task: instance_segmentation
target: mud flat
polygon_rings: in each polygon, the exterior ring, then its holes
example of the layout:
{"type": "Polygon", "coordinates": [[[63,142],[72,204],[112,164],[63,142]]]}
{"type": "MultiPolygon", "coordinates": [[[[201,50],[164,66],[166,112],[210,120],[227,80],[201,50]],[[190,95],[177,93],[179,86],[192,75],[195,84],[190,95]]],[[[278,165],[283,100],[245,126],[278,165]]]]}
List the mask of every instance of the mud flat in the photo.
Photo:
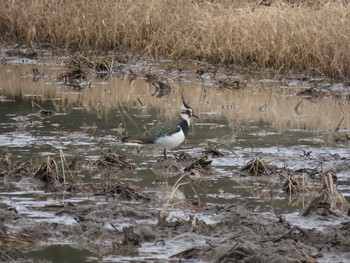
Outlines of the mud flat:
{"type": "MultiPolygon", "coordinates": [[[[79,251],[92,261],[115,262],[121,260],[161,262],[165,260],[171,262],[254,262],[258,260],[262,262],[327,262],[336,260],[343,262],[349,259],[350,235],[349,204],[338,190],[335,183],[337,178],[334,172],[319,173],[315,170],[306,177],[303,184],[298,180],[300,171],[270,166],[267,161],[252,159],[233,176],[244,177],[256,181],[257,177],[266,176],[272,182],[277,176],[285,179],[277,183],[282,190],[296,197],[303,193],[311,196],[307,205],[299,214],[299,222],[291,217],[262,212],[249,202],[245,204],[226,204],[204,203],[197,199],[187,199],[177,191],[190,182],[197,187],[193,176],[206,167],[202,167],[198,171],[198,159],[192,157],[191,171],[179,176],[177,182],[164,199],[160,200],[159,192],[150,191],[122,181],[97,183],[87,183],[67,177],[65,182],[61,179],[62,170],[54,171],[46,159],[36,168],[33,178],[29,173],[33,164],[28,162],[15,164],[10,171],[6,165],[6,158],[2,158],[3,170],[8,171],[2,174],[2,187],[5,191],[13,183],[28,193],[21,195],[18,191],[1,195],[2,203],[7,205],[1,208],[1,261],[34,262],[50,258],[44,252],[54,245],[63,245],[74,249],[70,256],[79,251]],[[309,226],[302,224],[300,220],[309,221],[309,226]],[[295,177],[289,176],[293,172],[295,177]]],[[[184,167],[182,161],[167,160],[165,165],[184,167]]],[[[333,168],[341,169],[345,163],[333,163],[333,168]]],[[[102,156],[100,160],[110,159],[111,153],[102,156]]]]}
{"type": "Polygon", "coordinates": [[[259,214],[246,207],[237,205],[221,206],[217,205],[207,206],[202,213],[191,216],[186,220],[176,220],[157,225],[157,213],[145,205],[101,204],[67,204],[60,207],[51,208],[54,213],[61,215],[70,214],[73,218],[71,224],[67,224],[47,221],[34,223],[31,219],[18,215],[15,211],[1,210],[2,261],[37,262],[31,256],[35,250],[42,250],[47,246],[54,244],[67,244],[76,249],[89,251],[95,259],[99,258],[106,262],[112,262],[127,255],[131,259],[137,261],[159,261],[166,260],[172,262],[184,261],[203,262],[253,262],[257,260],[265,262],[325,262],[337,259],[336,255],[342,254],[340,262],[348,261],[349,257],[344,257],[344,253],[348,255],[349,251],[349,221],[333,226],[328,227],[320,231],[316,229],[308,229],[295,226],[283,219],[259,214]],[[218,222],[207,224],[204,220],[198,219],[209,216],[218,222]],[[28,249],[33,252],[27,254],[28,249]]]}

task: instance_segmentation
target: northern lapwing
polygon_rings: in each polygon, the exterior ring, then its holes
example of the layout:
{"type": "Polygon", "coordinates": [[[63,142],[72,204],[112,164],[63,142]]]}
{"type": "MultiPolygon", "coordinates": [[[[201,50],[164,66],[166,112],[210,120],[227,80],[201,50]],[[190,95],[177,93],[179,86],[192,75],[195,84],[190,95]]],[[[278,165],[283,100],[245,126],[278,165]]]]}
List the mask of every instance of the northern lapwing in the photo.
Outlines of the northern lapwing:
{"type": "Polygon", "coordinates": [[[142,144],[149,144],[158,147],[164,148],[164,158],[167,159],[167,149],[175,148],[176,147],[183,143],[189,130],[191,117],[199,118],[194,113],[192,108],[186,103],[182,96],[182,102],[181,113],[179,118],[159,124],[146,131],[142,134],[133,135],[123,138],[123,142],[130,142],[142,144]]]}

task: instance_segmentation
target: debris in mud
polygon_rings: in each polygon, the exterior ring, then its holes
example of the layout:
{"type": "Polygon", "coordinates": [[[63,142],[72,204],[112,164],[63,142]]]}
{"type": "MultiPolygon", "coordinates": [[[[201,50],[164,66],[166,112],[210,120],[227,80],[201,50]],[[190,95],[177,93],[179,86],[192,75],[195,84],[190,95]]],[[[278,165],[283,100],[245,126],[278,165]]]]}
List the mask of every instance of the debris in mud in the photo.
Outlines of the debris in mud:
{"type": "Polygon", "coordinates": [[[131,82],[138,78],[138,76],[133,70],[129,69],[128,72],[127,76],[130,82],[131,82]]]}
{"type": "Polygon", "coordinates": [[[5,52],[8,56],[14,56],[26,58],[31,59],[37,59],[38,55],[38,53],[33,49],[26,49],[22,51],[21,49],[16,48],[14,49],[10,49],[5,52]]]}
{"type": "Polygon", "coordinates": [[[33,101],[32,102],[32,107],[36,106],[37,107],[40,109],[34,114],[29,116],[33,116],[34,115],[39,117],[40,118],[44,118],[53,116],[56,113],[52,112],[54,111],[48,110],[39,105],[33,101]]]}
{"type": "Polygon", "coordinates": [[[182,168],[182,166],[176,161],[170,158],[164,159],[163,158],[159,160],[152,166],[152,171],[157,175],[175,175],[181,172],[182,168]]]}
{"type": "MultiPolygon", "coordinates": [[[[251,160],[245,165],[240,169],[240,171],[249,173],[248,174],[248,175],[255,176],[266,176],[271,175],[274,171],[275,169],[269,165],[270,164],[266,161],[260,159],[262,158],[256,157],[255,158],[251,160]]],[[[246,174],[242,174],[241,172],[240,176],[246,176],[246,174]]]]}
{"type": "Polygon", "coordinates": [[[187,206],[185,200],[178,200],[176,197],[180,187],[187,185],[191,186],[192,190],[196,193],[195,189],[193,187],[190,182],[184,180],[187,174],[184,174],[177,180],[173,187],[171,192],[168,197],[161,210],[158,217],[158,223],[159,225],[166,224],[167,222],[167,218],[171,210],[177,207],[178,207],[182,208],[187,206]]]}
{"type": "Polygon", "coordinates": [[[344,137],[337,136],[333,136],[333,141],[336,143],[350,143],[350,136],[348,134],[344,134],[344,137]]]}
{"type": "Polygon", "coordinates": [[[210,156],[209,155],[213,157],[214,158],[223,157],[226,155],[223,152],[218,150],[214,147],[207,146],[203,152],[206,156],[210,156]]]}
{"type": "Polygon", "coordinates": [[[150,72],[146,74],[145,77],[146,82],[151,83],[155,82],[160,81],[161,78],[156,74],[154,73],[150,73],[150,72]]]}
{"type": "Polygon", "coordinates": [[[213,169],[211,167],[212,160],[207,159],[207,157],[200,157],[202,158],[197,158],[189,165],[183,170],[186,172],[190,172],[190,174],[195,175],[200,174],[198,175],[204,176],[208,176],[212,174],[213,173],[213,169]]]}
{"type": "Polygon", "coordinates": [[[122,76],[126,75],[126,72],[124,72],[125,68],[125,66],[120,64],[117,58],[112,57],[114,58],[105,58],[97,62],[96,63],[94,68],[96,73],[98,77],[105,80],[112,77],[113,76],[122,76]]]}
{"type": "Polygon", "coordinates": [[[319,194],[313,198],[300,214],[302,216],[308,216],[314,214],[325,216],[332,215],[339,216],[339,215],[348,213],[350,206],[348,202],[337,188],[335,182],[334,178],[336,178],[335,174],[331,170],[322,174],[322,188],[319,194]]]}
{"type": "Polygon", "coordinates": [[[54,113],[53,111],[44,109],[40,109],[36,114],[38,116],[42,118],[49,117],[53,115],[54,113]]]}
{"type": "Polygon", "coordinates": [[[321,98],[327,96],[327,93],[319,88],[312,87],[307,89],[306,89],[297,93],[297,96],[306,97],[321,98]]]}
{"type": "Polygon", "coordinates": [[[76,175],[69,169],[64,156],[62,150],[60,150],[60,158],[61,160],[58,164],[53,157],[49,156],[45,157],[42,163],[34,174],[34,178],[42,181],[49,186],[57,187],[62,184],[70,184],[74,185],[81,180],[79,176],[76,175]],[[62,169],[58,168],[60,163],[61,168],[62,169]]]}
{"type": "Polygon", "coordinates": [[[192,247],[184,251],[182,251],[179,253],[173,255],[169,258],[178,258],[178,262],[187,262],[187,260],[193,260],[195,263],[195,259],[199,258],[202,253],[203,253],[203,249],[201,248],[192,247]]]}
{"type": "Polygon", "coordinates": [[[62,183],[64,178],[60,177],[58,169],[57,164],[50,156],[47,156],[37,171],[34,175],[34,178],[38,179],[50,185],[54,185],[59,182],[62,183]]]}
{"type": "Polygon", "coordinates": [[[68,59],[65,63],[65,67],[64,71],[60,74],[58,75],[57,80],[62,81],[63,81],[64,85],[65,85],[74,89],[82,89],[82,88],[91,86],[91,82],[87,82],[87,70],[92,67],[94,67],[92,63],[88,61],[88,59],[81,54],[77,52],[72,58],[68,59]]]}
{"type": "Polygon", "coordinates": [[[225,255],[220,258],[219,259],[217,262],[225,262],[229,261],[234,262],[241,262],[241,261],[254,255],[254,251],[251,247],[247,246],[244,246],[240,244],[237,243],[233,245],[233,246],[225,255]]]}
{"type": "Polygon", "coordinates": [[[282,190],[286,192],[287,193],[292,193],[292,194],[296,193],[305,192],[309,192],[313,190],[313,187],[310,187],[308,184],[308,179],[303,176],[297,178],[293,178],[290,176],[288,176],[285,182],[282,187],[282,190]]]}
{"type": "Polygon", "coordinates": [[[0,168],[1,166],[0,173],[0,177],[11,177],[20,176],[18,177],[27,176],[31,176],[33,173],[34,168],[32,162],[33,161],[28,161],[18,162],[12,163],[11,159],[9,154],[3,155],[5,156],[0,157],[0,168]]]}
{"type": "Polygon", "coordinates": [[[349,83],[333,83],[324,79],[320,79],[322,80],[312,80],[308,83],[312,86],[308,88],[301,91],[297,93],[297,95],[302,97],[319,98],[329,97],[340,98],[349,98],[349,83]]]}
{"type": "Polygon", "coordinates": [[[35,82],[39,81],[40,79],[45,77],[45,74],[44,73],[40,73],[39,70],[35,67],[33,67],[32,72],[32,81],[35,82]]]}
{"type": "Polygon", "coordinates": [[[229,79],[218,80],[216,84],[217,85],[219,89],[228,89],[233,90],[238,89],[242,89],[247,87],[247,85],[243,80],[239,79],[233,79],[227,78],[229,79]]]}
{"type": "Polygon", "coordinates": [[[113,58],[105,58],[100,61],[96,62],[95,67],[95,69],[96,73],[100,74],[101,73],[110,73],[111,76],[113,72],[116,65],[120,63],[113,58]]]}
{"type": "Polygon", "coordinates": [[[26,250],[38,241],[37,239],[28,235],[23,234],[13,235],[9,234],[7,228],[1,220],[0,223],[0,262],[14,262],[20,259],[26,258],[25,253],[26,250]]]}
{"type": "MultiPolygon", "coordinates": [[[[309,253],[306,248],[299,246],[299,244],[293,240],[278,242],[278,245],[270,245],[266,250],[268,251],[256,251],[256,247],[255,245],[243,242],[241,243],[235,243],[227,253],[219,258],[216,262],[296,262],[315,263],[316,261],[309,253]]],[[[261,244],[257,245],[261,247],[261,244]]]]}
{"type": "Polygon", "coordinates": [[[124,183],[120,182],[118,182],[118,183],[110,185],[104,186],[102,191],[94,193],[96,194],[94,195],[108,195],[114,197],[112,198],[117,198],[122,200],[131,201],[149,201],[152,199],[147,195],[145,194],[140,192],[140,188],[139,187],[124,183]]]}
{"type": "Polygon", "coordinates": [[[126,170],[134,170],[136,167],[136,165],[127,161],[126,160],[126,156],[120,155],[119,151],[114,153],[115,152],[108,151],[110,152],[102,152],[102,156],[99,160],[95,161],[89,161],[89,164],[91,164],[100,168],[104,168],[109,167],[121,169],[126,170]]]}
{"type": "Polygon", "coordinates": [[[298,227],[294,227],[282,219],[264,217],[253,212],[242,206],[231,205],[222,209],[219,213],[222,219],[220,221],[205,228],[199,228],[196,232],[201,234],[200,237],[206,241],[206,245],[191,247],[183,251],[172,256],[184,260],[192,260],[208,262],[286,262],[286,260],[292,262],[315,262],[314,256],[311,253],[310,247],[301,242],[308,231],[298,227]]]}
{"type": "Polygon", "coordinates": [[[176,161],[181,164],[185,166],[184,171],[188,172],[192,175],[198,175],[207,176],[212,174],[213,173],[213,169],[211,167],[212,160],[209,160],[207,155],[199,157],[196,157],[189,154],[185,152],[180,152],[175,154],[174,154],[176,161]]]}
{"type": "Polygon", "coordinates": [[[141,242],[137,236],[134,232],[132,225],[131,227],[123,227],[123,234],[124,238],[122,244],[123,245],[128,245],[141,246],[141,242]]]}
{"type": "Polygon", "coordinates": [[[12,119],[16,121],[15,126],[18,132],[22,133],[26,132],[27,128],[32,127],[34,127],[40,123],[38,121],[33,120],[31,115],[26,115],[28,116],[17,116],[12,119]]]}
{"type": "Polygon", "coordinates": [[[151,95],[154,96],[156,95],[157,98],[160,98],[167,95],[170,95],[171,91],[171,87],[169,83],[168,82],[166,83],[159,80],[155,80],[157,81],[152,81],[152,85],[156,88],[156,91],[151,95]]]}
{"type": "Polygon", "coordinates": [[[204,63],[200,63],[203,65],[201,66],[197,66],[196,70],[196,74],[198,75],[201,80],[203,80],[207,78],[215,79],[216,75],[218,74],[218,70],[215,66],[204,63]]]}
{"type": "Polygon", "coordinates": [[[191,162],[195,161],[195,157],[194,157],[190,154],[186,152],[182,151],[178,153],[176,153],[174,154],[175,158],[178,162],[191,162]]]}

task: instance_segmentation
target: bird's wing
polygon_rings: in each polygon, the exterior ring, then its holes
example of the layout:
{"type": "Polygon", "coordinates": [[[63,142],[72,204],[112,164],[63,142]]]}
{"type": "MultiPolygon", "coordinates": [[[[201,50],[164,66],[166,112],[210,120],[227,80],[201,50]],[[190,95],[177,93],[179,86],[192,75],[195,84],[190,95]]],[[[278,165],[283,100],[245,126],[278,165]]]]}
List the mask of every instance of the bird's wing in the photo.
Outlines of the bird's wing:
{"type": "Polygon", "coordinates": [[[179,124],[179,120],[172,120],[174,121],[170,121],[159,124],[151,128],[142,134],[132,135],[127,137],[123,139],[123,141],[128,142],[140,143],[143,144],[154,143],[156,140],[165,135],[171,135],[171,134],[180,130],[179,124]]]}
{"type": "Polygon", "coordinates": [[[162,123],[154,127],[153,127],[144,133],[145,136],[148,137],[152,137],[155,139],[157,139],[161,137],[166,135],[170,135],[174,133],[174,132],[178,132],[180,129],[179,124],[178,126],[178,121],[171,121],[163,123],[162,123]]]}

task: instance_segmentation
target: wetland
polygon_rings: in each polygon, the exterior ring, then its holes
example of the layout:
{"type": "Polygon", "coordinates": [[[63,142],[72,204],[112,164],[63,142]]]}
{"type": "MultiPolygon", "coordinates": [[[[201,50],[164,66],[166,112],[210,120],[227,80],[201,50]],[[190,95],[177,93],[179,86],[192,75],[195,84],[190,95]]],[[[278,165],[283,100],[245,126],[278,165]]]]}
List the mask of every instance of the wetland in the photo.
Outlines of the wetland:
{"type": "Polygon", "coordinates": [[[35,58],[28,56],[28,49],[11,49],[3,47],[1,51],[0,90],[0,144],[1,148],[0,195],[0,209],[1,261],[8,262],[252,262],[346,262],[349,258],[349,207],[350,186],[349,171],[349,89],[345,84],[332,82],[324,78],[289,77],[267,73],[234,71],[192,61],[184,61],[179,68],[172,60],[160,59],[156,61],[111,53],[92,57],[78,53],[74,55],[54,55],[41,50],[35,58]],[[179,115],[182,94],[200,118],[193,122],[185,142],[168,153],[169,158],[165,160],[160,149],[122,142],[123,137],[179,115]]]}

